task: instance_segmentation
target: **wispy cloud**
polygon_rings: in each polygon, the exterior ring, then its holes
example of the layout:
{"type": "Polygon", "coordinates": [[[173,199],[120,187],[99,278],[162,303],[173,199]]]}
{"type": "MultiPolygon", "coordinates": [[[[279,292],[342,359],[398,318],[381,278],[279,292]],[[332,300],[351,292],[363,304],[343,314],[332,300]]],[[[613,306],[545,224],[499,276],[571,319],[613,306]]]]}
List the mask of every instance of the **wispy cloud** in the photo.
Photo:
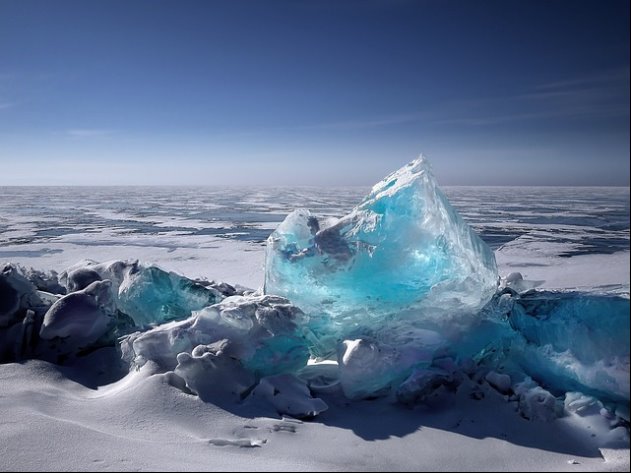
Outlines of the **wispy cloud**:
{"type": "Polygon", "coordinates": [[[539,90],[564,90],[578,88],[600,87],[604,86],[619,85],[626,83],[628,87],[630,70],[629,67],[622,67],[601,72],[597,74],[593,74],[582,77],[557,81],[553,81],[541,84],[535,88],[539,90]]]}
{"type": "Polygon", "coordinates": [[[282,129],[325,130],[356,130],[378,128],[417,123],[427,125],[458,125],[479,127],[506,124],[514,122],[553,119],[601,119],[629,115],[628,89],[629,79],[629,68],[623,68],[583,77],[536,84],[520,93],[507,96],[485,97],[473,99],[452,101],[435,104],[422,111],[413,111],[405,113],[344,120],[289,127],[282,129]]]}
{"type": "Polygon", "coordinates": [[[88,129],[78,128],[76,129],[70,129],[66,131],[66,134],[72,137],[88,138],[91,137],[101,137],[110,135],[114,133],[114,131],[109,129],[88,129]]]}
{"type": "Polygon", "coordinates": [[[328,122],[302,126],[299,128],[306,129],[331,129],[340,130],[365,129],[383,127],[408,123],[416,122],[428,117],[428,112],[414,112],[407,113],[362,119],[328,122]]]}
{"type": "Polygon", "coordinates": [[[589,76],[534,85],[530,89],[516,95],[501,97],[490,97],[467,101],[450,103],[432,122],[438,124],[457,124],[475,126],[496,125],[520,121],[554,119],[589,119],[593,120],[629,116],[629,68],[623,68],[589,76]]]}
{"type": "Polygon", "coordinates": [[[0,102],[0,110],[3,110],[8,109],[14,106],[14,103],[6,102],[0,102]]]}

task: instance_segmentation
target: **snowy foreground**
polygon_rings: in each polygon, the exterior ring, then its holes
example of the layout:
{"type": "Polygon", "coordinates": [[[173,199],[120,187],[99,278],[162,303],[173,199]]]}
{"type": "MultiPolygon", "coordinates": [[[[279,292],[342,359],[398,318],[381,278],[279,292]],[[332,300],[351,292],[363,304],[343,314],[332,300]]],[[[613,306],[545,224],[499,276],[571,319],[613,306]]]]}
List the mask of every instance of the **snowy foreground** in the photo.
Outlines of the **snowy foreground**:
{"type": "MultiPolygon", "coordinates": [[[[424,161],[416,161],[387,177],[349,215],[337,220],[319,218],[302,209],[289,215],[269,239],[264,267],[262,250],[245,252],[243,242],[225,241],[205,267],[212,278],[245,284],[240,286],[187,278],[146,263],[115,261],[106,263],[58,261],[68,268],[57,277],[7,264],[0,277],[0,470],[398,470],[629,471],[629,252],[559,258],[546,253],[546,249],[507,244],[493,254],[462,220],[437,187],[424,161]]],[[[190,277],[199,277],[202,268],[154,258],[146,258],[190,277]]],[[[39,266],[29,257],[14,262],[39,266]]]]}

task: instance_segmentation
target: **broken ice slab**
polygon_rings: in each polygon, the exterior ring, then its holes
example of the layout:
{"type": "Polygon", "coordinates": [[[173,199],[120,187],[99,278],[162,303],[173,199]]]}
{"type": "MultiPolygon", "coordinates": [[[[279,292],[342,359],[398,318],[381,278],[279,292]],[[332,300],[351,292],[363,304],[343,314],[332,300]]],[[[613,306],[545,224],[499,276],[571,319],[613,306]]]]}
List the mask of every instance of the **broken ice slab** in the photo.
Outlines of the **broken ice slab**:
{"type": "Polygon", "coordinates": [[[39,295],[36,288],[29,280],[24,277],[16,266],[11,264],[6,264],[0,267],[0,329],[11,326],[16,323],[20,323],[26,315],[27,310],[35,310],[41,313],[45,312],[50,304],[47,304],[39,295]]]}
{"type": "Polygon", "coordinates": [[[178,363],[191,361],[187,358],[177,357],[182,353],[191,354],[193,362],[205,367],[202,363],[217,362],[219,354],[235,358],[246,369],[258,377],[296,371],[305,366],[309,357],[305,326],[308,319],[302,311],[280,296],[231,296],[219,303],[194,312],[192,316],[185,320],[163,324],[148,331],[131,334],[120,343],[125,359],[140,367],[150,360],[166,371],[175,369],[178,363]],[[205,362],[196,360],[203,357],[205,353],[212,353],[205,362]],[[210,345],[221,342],[221,349],[210,345]],[[195,348],[200,356],[193,354],[195,348]],[[227,345],[223,347],[224,340],[227,345]]]}
{"type": "Polygon", "coordinates": [[[187,387],[205,401],[211,401],[218,402],[227,400],[238,401],[255,383],[255,378],[253,374],[244,368],[240,361],[231,352],[230,341],[225,339],[208,345],[199,345],[193,349],[191,353],[183,352],[177,355],[177,366],[174,371],[185,381],[187,387]]]}
{"type": "Polygon", "coordinates": [[[371,330],[388,325],[390,330],[405,330],[404,318],[421,327],[427,322],[433,328],[443,323],[453,328],[475,318],[478,311],[491,299],[497,288],[498,276],[493,252],[462,219],[438,187],[426,159],[421,157],[388,176],[374,187],[368,196],[347,215],[337,220],[321,221],[307,210],[300,209],[290,213],[268,239],[266,253],[265,293],[285,296],[313,317],[312,327],[320,339],[323,351],[333,351],[336,343],[350,336],[361,336],[357,329],[363,327],[371,330]]]}
{"type": "Polygon", "coordinates": [[[129,272],[119,287],[118,293],[119,309],[133,318],[136,325],[143,325],[181,319],[187,317],[194,311],[220,301],[223,297],[213,289],[205,287],[173,272],[166,272],[155,266],[139,266],[129,272]]]}
{"type": "Polygon", "coordinates": [[[574,292],[532,291],[516,298],[509,314],[509,324],[520,336],[511,341],[509,357],[516,362],[531,376],[547,387],[560,392],[576,391],[596,395],[599,399],[629,400],[630,336],[630,306],[628,294],[601,294],[574,292]]]}
{"type": "Polygon", "coordinates": [[[97,280],[111,280],[115,304],[117,309],[131,317],[136,325],[140,327],[188,317],[194,311],[216,303],[223,299],[223,294],[211,287],[207,287],[176,273],[165,271],[156,266],[142,264],[137,261],[115,261],[100,263],[85,261],[76,265],[61,273],[60,281],[71,291],[82,288],[97,280]]]}

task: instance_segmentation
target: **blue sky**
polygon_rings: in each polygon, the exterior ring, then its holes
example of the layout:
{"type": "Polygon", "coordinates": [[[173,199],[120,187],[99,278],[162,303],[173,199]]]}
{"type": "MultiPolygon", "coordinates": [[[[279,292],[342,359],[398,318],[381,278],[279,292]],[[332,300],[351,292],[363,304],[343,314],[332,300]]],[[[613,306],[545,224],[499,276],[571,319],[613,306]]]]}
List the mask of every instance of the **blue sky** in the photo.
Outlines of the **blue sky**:
{"type": "Polygon", "coordinates": [[[0,0],[0,185],[77,184],[180,184],[369,185],[422,152],[428,155],[442,185],[629,185],[629,0],[565,1],[372,1],[64,1],[0,0]]]}

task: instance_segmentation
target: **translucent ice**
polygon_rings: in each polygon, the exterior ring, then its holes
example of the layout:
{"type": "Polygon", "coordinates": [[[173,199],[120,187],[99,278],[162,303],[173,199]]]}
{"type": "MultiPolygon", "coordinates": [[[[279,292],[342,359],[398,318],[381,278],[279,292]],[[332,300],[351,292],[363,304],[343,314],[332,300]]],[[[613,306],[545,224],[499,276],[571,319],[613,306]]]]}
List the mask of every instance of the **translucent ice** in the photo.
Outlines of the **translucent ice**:
{"type": "Polygon", "coordinates": [[[82,289],[95,281],[110,280],[117,309],[131,317],[137,326],[143,326],[186,318],[193,312],[220,301],[224,296],[212,287],[207,287],[173,272],[167,272],[155,266],[141,264],[137,261],[116,261],[101,263],[88,261],[78,264],[64,272],[60,278],[70,292],[82,289]]]}
{"type": "Polygon", "coordinates": [[[213,289],[205,287],[173,272],[166,272],[155,266],[143,267],[139,266],[130,271],[118,289],[119,309],[133,318],[136,325],[142,325],[180,319],[189,316],[193,311],[218,302],[223,297],[213,289]]]}
{"type": "Polygon", "coordinates": [[[289,214],[269,238],[266,253],[265,293],[285,296],[315,318],[312,327],[324,345],[323,351],[328,352],[341,339],[362,336],[361,328],[368,328],[371,334],[388,324],[388,331],[405,331],[407,323],[397,326],[405,319],[417,326],[434,327],[442,325],[451,330],[475,317],[476,312],[490,300],[497,288],[498,278],[494,254],[461,218],[438,187],[425,158],[421,157],[388,176],[374,187],[368,196],[346,216],[334,221],[321,221],[307,210],[301,209],[289,214]]]}
{"type": "Polygon", "coordinates": [[[630,334],[629,313],[630,308],[628,296],[611,294],[605,295],[570,292],[537,291],[525,294],[516,299],[509,316],[509,325],[520,334],[512,341],[509,356],[530,374],[551,389],[561,392],[578,391],[596,395],[600,398],[629,401],[630,334]]]}

